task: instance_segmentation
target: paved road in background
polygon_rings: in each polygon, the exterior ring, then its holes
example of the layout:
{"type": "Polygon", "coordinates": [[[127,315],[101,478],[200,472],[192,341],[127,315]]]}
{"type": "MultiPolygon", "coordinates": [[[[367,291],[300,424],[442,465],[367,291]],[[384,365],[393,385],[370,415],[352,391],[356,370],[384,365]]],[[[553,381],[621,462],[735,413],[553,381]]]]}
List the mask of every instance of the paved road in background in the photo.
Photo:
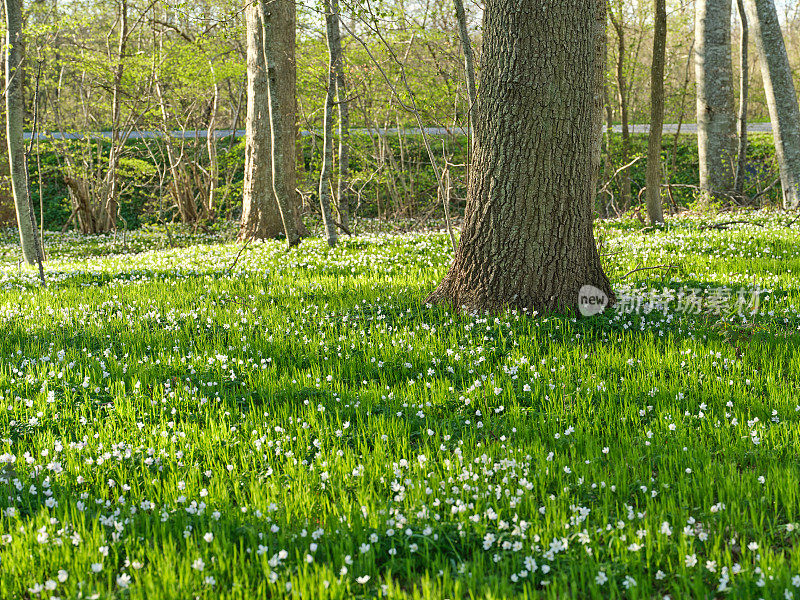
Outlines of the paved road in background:
{"type": "MultiPolygon", "coordinates": [[[[771,123],[748,123],[748,133],[772,133],[771,123]]],[[[649,133],[651,127],[647,124],[638,124],[629,126],[632,133],[649,133]]],[[[693,134],[697,134],[697,125],[694,123],[684,123],[681,127],[681,133],[693,134]]],[[[678,124],[665,124],[663,127],[663,133],[677,133],[678,124]]],[[[621,133],[621,126],[614,126],[614,132],[621,133]]]]}
{"type": "MultiPolygon", "coordinates": [[[[466,135],[466,130],[459,128],[450,129],[439,127],[432,127],[424,129],[429,136],[444,137],[452,135],[466,135]]],[[[39,139],[81,139],[88,134],[76,132],[52,132],[38,134],[39,139]]],[[[169,132],[173,137],[190,139],[207,137],[207,132],[202,130],[182,132],[178,131],[169,132]]],[[[163,133],[155,131],[135,131],[130,134],[129,139],[147,139],[163,137],[163,133]]],[[[749,133],[771,133],[771,123],[750,123],[747,128],[749,133]]],[[[649,124],[636,124],[630,126],[630,132],[635,133],[649,133],[650,128],[649,124]]],[[[693,123],[686,123],[681,126],[681,133],[692,134],[697,134],[697,126],[693,123]]],[[[677,133],[678,124],[665,124],[663,130],[666,134],[677,133]]],[[[224,138],[234,134],[233,130],[216,130],[215,135],[219,138],[224,138]]],[[[402,129],[403,134],[412,136],[421,134],[421,130],[417,128],[402,129]]],[[[371,133],[375,133],[379,130],[358,129],[353,129],[350,133],[367,135],[371,133]]],[[[397,135],[401,130],[394,128],[380,129],[385,135],[397,135]]],[[[89,136],[111,138],[111,132],[92,132],[89,136]]],[[[302,136],[320,135],[319,132],[302,131],[302,136]]],[[[246,130],[237,130],[235,133],[236,137],[244,137],[246,130]]],[[[614,131],[621,134],[621,126],[614,126],[614,131]]],[[[25,132],[25,139],[31,139],[31,133],[25,132]]]]}

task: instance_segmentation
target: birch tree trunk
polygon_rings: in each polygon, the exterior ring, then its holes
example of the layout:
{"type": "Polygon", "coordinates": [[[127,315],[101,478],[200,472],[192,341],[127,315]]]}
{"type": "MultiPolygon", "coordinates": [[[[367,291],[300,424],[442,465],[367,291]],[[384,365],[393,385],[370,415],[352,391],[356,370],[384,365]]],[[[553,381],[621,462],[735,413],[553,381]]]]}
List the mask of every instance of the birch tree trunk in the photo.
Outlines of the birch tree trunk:
{"type": "Polygon", "coordinates": [[[697,100],[697,116],[700,187],[706,199],[725,200],[732,187],[737,144],[736,140],[731,47],[731,24],[732,0],[696,0],[696,40],[695,65],[697,100]]]}
{"type": "Polygon", "coordinates": [[[324,112],[323,131],[323,160],[321,170],[319,189],[320,205],[327,243],[332,247],[336,245],[338,236],[337,235],[336,225],[333,221],[331,206],[330,182],[333,163],[333,153],[332,122],[334,106],[334,97],[336,85],[336,60],[334,43],[337,33],[334,28],[334,23],[339,17],[333,11],[330,0],[323,0],[325,14],[326,28],[326,35],[329,53],[328,79],[324,112]]]}
{"type": "Polygon", "coordinates": [[[23,132],[24,122],[23,73],[22,0],[5,0],[6,26],[6,49],[5,64],[6,98],[6,128],[8,153],[12,187],[23,260],[28,265],[41,265],[41,253],[30,200],[28,175],[23,132]]]}
{"type": "Polygon", "coordinates": [[[613,301],[613,294],[599,259],[592,228],[592,212],[599,166],[602,123],[602,71],[604,64],[606,0],[487,0],[484,14],[481,79],[476,112],[474,160],[469,177],[468,200],[461,240],[452,267],[427,300],[469,310],[498,311],[510,307],[535,311],[573,312],[578,305],[580,289],[587,284],[597,287],[613,301]]]}
{"type": "Polygon", "coordinates": [[[651,224],[660,224],[664,223],[661,195],[661,146],[663,131],[664,109],[664,76],[667,28],[667,18],[665,0],[655,0],[655,8],[653,54],[651,72],[651,99],[650,126],[646,175],[646,189],[648,214],[651,224]]]}
{"type": "Polygon", "coordinates": [[[772,126],[775,146],[779,163],[783,195],[783,204],[785,209],[800,209],[800,112],[784,41],[774,2],[773,0],[746,0],[746,10],[749,23],[757,48],[772,126]]]}

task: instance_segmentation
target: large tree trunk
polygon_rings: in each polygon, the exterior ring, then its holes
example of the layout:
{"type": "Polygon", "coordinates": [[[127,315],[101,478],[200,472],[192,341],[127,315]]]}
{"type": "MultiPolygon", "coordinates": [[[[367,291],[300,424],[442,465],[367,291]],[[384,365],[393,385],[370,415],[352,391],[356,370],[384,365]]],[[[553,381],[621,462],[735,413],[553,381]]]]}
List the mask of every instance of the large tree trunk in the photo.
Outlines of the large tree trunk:
{"type": "Polygon", "coordinates": [[[323,132],[323,159],[320,178],[319,191],[320,205],[327,243],[332,247],[336,245],[338,239],[336,225],[333,220],[331,206],[331,187],[330,183],[333,164],[333,152],[332,123],[336,82],[336,63],[337,59],[334,48],[335,40],[338,35],[338,14],[334,13],[329,0],[323,0],[326,24],[326,35],[329,53],[329,60],[328,79],[324,111],[323,132]],[[337,27],[333,28],[335,22],[337,27]]]}
{"type": "Polygon", "coordinates": [[[296,124],[295,120],[296,102],[296,72],[294,62],[295,30],[295,3],[291,0],[260,0],[260,14],[262,25],[262,42],[267,72],[267,84],[271,132],[272,166],[272,187],[276,198],[289,248],[300,243],[300,235],[296,220],[296,124]]]}
{"type": "Polygon", "coordinates": [[[728,192],[732,191],[734,176],[733,164],[736,158],[737,144],[735,126],[731,41],[731,0],[698,0],[696,6],[696,45],[695,60],[699,165],[700,187],[707,199],[726,200],[728,192]]]}
{"type": "Polygon", "coordinates": [[[602,124],[602,76],[605,42],[605,0],[487,0],[484,15],[481,80],[476,113],[476,132],[473,167],[469,177],[468,201],[461,241],[451,269],[428,300],[471,310],[498,311],[508,307],[539,311],[573,312],[578,305],[579,292],[584,285],[593,285],[614,301],[609,281],[603,272],[592,229],[592,210],[599,167],[602,124]]]}
{"type": "Polygon", "coordinates": [[[748,20],[756,42],[772,126],[775,145],[780,168],[784,209],[800,209],[800,112],[790,66],[774,2],[773,0],[747,0],[746,5],[748,20]]]}
{"type": "Polygon", "coordinates": [[[242,224],[239,235],[240,240],[273,238],[284,232],[290,245],[298,243],[301,229],[296,190],[295,134],[295,82],[294,59],[295,27],[294,3],[284,0],[276,0],[264,6],[265,2],[250,4],[246,8],[248,68],[248,90],[242,224]]]}
{"type": "Polygon", "coordinates": [[[5,0],[6,24],[6,46],[5,67],[6,95],[6,133],[12,188],[20,237],[21,248],[24,262],[29,265],[39,264],[41,270],[41,253],[30,200],[26,153],[23,133],[24,107],[23,91],[22,0],[5,0]]]}
{"type": "Polygon", "coordinates": [[[647,209],[651,224],[660,224],[664,222],[661,194],[661,146],[663,131],[664,109],[664,76],[667,28],[667,18],[665,0],[655,0],[655,11],[653,53],[651,72],[651,101],[650,124],[646,178],[647,209]]]}
{"type": "Polygon", "coordinates": [[[271,150],[267,87],[267,76],[262,45],[262,31],[258,6],[251,3],[246,8],[247,42],[247,104],[244,178],[243,185],[243,210],[241,228],[239,236],[241,240],[274,238],[284,230],[277,204],[272,191],[271,150]]]}

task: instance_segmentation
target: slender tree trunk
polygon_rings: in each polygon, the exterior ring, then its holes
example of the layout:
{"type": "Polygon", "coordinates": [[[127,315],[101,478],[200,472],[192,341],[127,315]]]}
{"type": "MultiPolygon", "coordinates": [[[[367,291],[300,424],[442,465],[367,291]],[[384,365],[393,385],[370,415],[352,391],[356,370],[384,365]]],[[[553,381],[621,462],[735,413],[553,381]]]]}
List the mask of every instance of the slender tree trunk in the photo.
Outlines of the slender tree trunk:
{"type": "Polygon", "coordinates": [[[665,0],[655,0],[655,6],[653,54],[651,72],[651,100],[650,123],[646,177],[647,210],[651,224],[660,224],[664,222],[661,194],[661,146],[663,131],[664,109],[664,75],[666,48],[667,18],[665,0]]]}
{"type": "Polygon", "coordinates": [[[469,179],[468,201],[461,241],[450,270],[428,300],[447,303],[457,308],[497,311],[512,307],[534,311],[575,311],[582,286],[593,285],[613,300],[610,284],[602,269],[592,229],[592,210],[599,167],[602,121],[602,75],[604,50],[605,0],[487,0],[484,14],[481,81],[476,114],[474,160],[469,179]]]}
{"type": "MultiPolygon", "coordinates": [[[[0,127],[0,204],[4,207],[10,207],[14,201],[11,182],[8,143],[7,136],[5,127],[0,127]]],[[[5,75],[3,75],[3,80],[2,84],[5,88],[5,75]]],[[[7,217],[10,219],[10,215],[7,217]]]]}
{"type": "Polygon", "coordinates": [[[800,209],[800,113],[790,65],[774,2],[773,0],[746,0],[747,18],[756,43],[773,131],[774,141],[779,164],[783,194],[783,204],[785,209],[800,209]]]}
{"type": "Polygon", "coordinates": [[[173,145],[172,136],[169,135],[170,128],[169,113],[160,80],[157,76],[154,87],[160,107],[164,137],[164,143],[172,181],[169,188],[174,198],[182,223],[193,224],[197,222],[197,210],[191,184],[184,165],[182,153],[178,156],[173,145]]]}
{"type": "MultiPolygon", "coordinates": [[[[604,141],[605,149],[603,153],[604,157],[603,173],[602,182],[608,182],[613,173],[614,169],[611,161],[612,149],[613,123],[613,110],[608,89],[608,85],[604,83],[603,96],[606,120],[604,141]]],[[[612,210],[617,210],[613,195],[609,189],[609,202],[603,202],[603,217],[608,217],[612,210]]]]}
{"type": "Polygon", "coordinates": [[[337,194],[337,206],[340,222],[345,228],[349,229],[351,216],[349,171],[350,167],[350,135],[349,102],[347,98],[347,90],[344,72],[344,55],[342,49],[340,26],[340,16],[338,0],[331,0],[333,10],[336,15],[334,26],[334,42],[332,46],[332,50],[336,58],[335,63],[336,85],[336,97],[339,113],[339,174],[337,194]]]}
{"type": "Polygon", "coordinates": [[[749,70],[748,55],[749,33],[748,21],[743,0],[737,0],[737,7],[741,26],[740,53],[739,76],[740,74],[739,107],[737,125],[738,142],[736,166],[734,180],[734,193],[739,197],[743,197],[745,172],[747,161],[747,150],[748,146],[747,129],[748,94],[749,90],[749,70]]]}
{"type": "Polygon", "coordinates": [[[338,15],[333,12],[330,0],[323,0],[326,25],[326,35],[329,53],[328,79],[324,111],[323,132],[323,160],[320,177],[319,194],[320,205],[326,237],[329,246],[334,247],[338,240],[336,225],[333,221],[331,206],[331,187],[330,183],[333,164],[333,153],[332,122],[334,107],[334,98],[336,83],[336,59],[334,47],[334,40],[337,34],[334,28],[334,21],[338,19],[338,15]]]}
{"type": "MultiPolygon", "coordinates": [[[[618,99],[620,107],[622,153],[621,160],[622,165],[628,164],[630,155],[630,131],[629,126],[628,87],[625,69],[626,42],[621,2],[620,4],[620,15],[615,15],[613,10],[609,11],[609,17],[617,35],[617,57],[616,72],[618,99]]],[[[629,170],[625,169],[620,175],[620,197],[622,211],[626,211],[630,207],[631,191],[631,179],[629,170]]]]}
{"type": "Polygon", "coordinates": [[[299,237],[308,237],[310,233],[303,222],[301,208],[302,199],[297,189],[298,163],[302,158],[302,149],[299,142],[300,130],[297,117],[298,109],[297,90],[296,39],[296,3],[286,0],[279,0],[280,4],[276,16],[281,21],[280,36],[276,41],[280,50],[279,62],[277,66],[285,75],[279,79],[279,93],[286,108],[284,112],[288,133],[284,139],[285,147],[283,154],[286,182],[285,186],[288,191],[296,230],[299,237]],[[298,156],[298,147],[301,151],[298,156]]]}
{"type": "Polygon", "coordinates": [[[468,121],[471,132],[474,128],[474,111],[476,104],[477,91],[476,89],[474,63],[474,56],[468,30],[465,10],[463,0],[453,0],[459,32],[459,37],[464,57],[467,98],[469,107],[468,114],[468,121]]]}
{"type": "Polygon", "coordinates": [[[6,130],[8,153],[12,187],[23,259],[26,264],[31,265],[41,264],[41,251],[34,221],[30,198],[26,153],[23,131],[24,110],[23,86],[22,7],[22,0],[5,0],[6,30],[5,80],[6,84],[6,130]]]}
{"type": "Polygon", "coordinates": [[[686,100],[688,95],[691,71],[691,65],[694,52],[695,40],[693,39],[687,56],[687,60],[679,107],[677,128],[673,140],[671,155],[671,167],[668,171],[668,184],[672,176],[672,171],[674,171],[677,159],[678,144],[683,124],[686,100]]]}
{"type": "Polygon", "coordinates": [[[208,219],[213,219],[216,209],[216,193],[219,177],[219,172],[217,146],[216,125],[219,112],[219,84],[217,80],[213,62],[209,59],[209,66],[214,78],[214,90],[207,131],[207,136],[206,141],[209,160],[209,180],[208,203],[206,210],[208,219]]]}
{"type": "Polygon", "coordinates": [[[104,194],[102,212],[100,216],[103,230],[115,230],[119,208],[118,197],[118,180],[116,172],[121,152],[120,143],[122,80],[124,73],[125,58],[129,33],[128,26],[128,0],[121,0],[119,6],[119,24],[120,30],[116,56],[117,62],[114,73],[112,96],[112,137],[108,163],[107,188],[104,186],[106,193],[104,194]]]}
{"type": "Polygon", "coordinates": [[[707,200],[727,200],[726,193],[731,191],[734,181],[734,165],[737,144],[735,126],[732,62],[731,51],[731,23],[732,5],[731,0],[696,0],[696,45],[695,58],[699,167],[700,187],[707,200]]]}

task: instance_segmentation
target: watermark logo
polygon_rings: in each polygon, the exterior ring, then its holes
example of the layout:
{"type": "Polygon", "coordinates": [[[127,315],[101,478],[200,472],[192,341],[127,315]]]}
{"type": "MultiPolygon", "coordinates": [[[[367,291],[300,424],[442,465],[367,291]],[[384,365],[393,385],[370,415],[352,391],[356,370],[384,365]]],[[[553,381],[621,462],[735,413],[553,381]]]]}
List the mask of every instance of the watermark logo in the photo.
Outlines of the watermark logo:
{"type": "Polygon", "coordinates": [[[619,294],[615,308],[618,313],[648,315],[652,313],[660,313],[665,316],[670,313],[696,315],[743,316],[760,314],[762,295],[769,292],[761,288],[749,289],[733,289],[724,286],[720,287],[701,288],[683,287],[677,289],[663,288],[661,291],[654,289],[634,294],[619,294]]]}
{"type": "Polygon", "coordinates": [[[585,317],[590,317],[602,313],[608,305],[609,299],[607,295],[601,290],[591,285],[585,285],[579,290],[578,303],[579,312],[585,317]]]}

